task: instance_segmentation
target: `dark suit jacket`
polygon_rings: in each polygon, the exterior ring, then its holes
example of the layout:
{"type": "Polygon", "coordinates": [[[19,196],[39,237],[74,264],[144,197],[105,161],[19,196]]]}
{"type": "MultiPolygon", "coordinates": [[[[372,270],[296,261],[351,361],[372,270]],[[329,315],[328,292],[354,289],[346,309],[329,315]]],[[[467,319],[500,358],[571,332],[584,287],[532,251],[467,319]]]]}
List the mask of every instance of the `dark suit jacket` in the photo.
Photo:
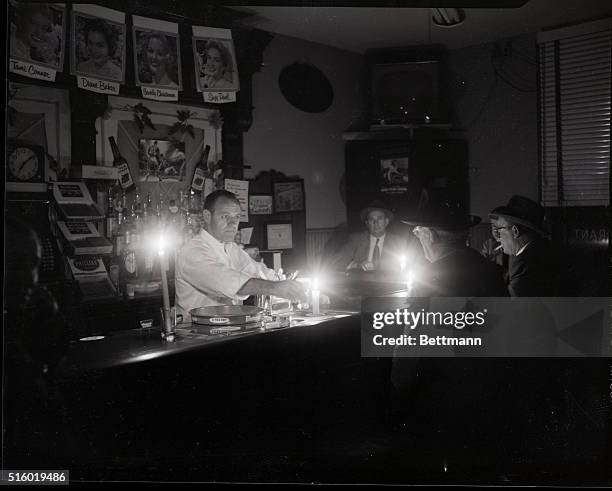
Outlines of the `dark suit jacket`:
{"type": "MultiPolygon", "coordinates": [[[[335,256],[333,262],[334,269],[345,270],[352,260],[357,263],[367,262],[370,242],[370,235],[368,230],[351,234],[347,242],[335,256]]],[[[399,268],[400,263],[399,257],[405,249],[405,242],[400,236],[386,232],[383,248],[381,252],[379,269],[390,270],[399,268]]]]}
{"type": "Polygon", "coordinates": [[[555,262],[552,249],[547,241],[543,239],[537,239],[529,244],[523,252],[518,256],[510,256],[509,261],[509,272],[508,289],[511,296],[521,297],[536,296],[555,296],[555,286],[558,279],[558,271],[554,264],[555,262]]]}
{"type": "Polygon", "coordinates": [[[501,268],[483,257],[473,249],[465,247],[457,250],[435,262],[428,265],[418,276],[414,296],[431,297],[495,296],[509,296],[504,282],[501,268]]]}

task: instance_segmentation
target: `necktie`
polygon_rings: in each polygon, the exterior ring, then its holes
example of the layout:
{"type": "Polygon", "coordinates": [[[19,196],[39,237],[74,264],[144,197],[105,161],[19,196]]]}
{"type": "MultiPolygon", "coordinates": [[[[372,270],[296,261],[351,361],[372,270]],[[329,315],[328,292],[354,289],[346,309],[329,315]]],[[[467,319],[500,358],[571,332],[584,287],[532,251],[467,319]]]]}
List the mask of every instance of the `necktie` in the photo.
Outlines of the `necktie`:
{"type": "Polygon", "coordinates": [[[372,261],[376,269],[378,267],[380,260],[380,255],[379,238],[377,238],[375,244],[375,245],[372,256],[372,261]]]}

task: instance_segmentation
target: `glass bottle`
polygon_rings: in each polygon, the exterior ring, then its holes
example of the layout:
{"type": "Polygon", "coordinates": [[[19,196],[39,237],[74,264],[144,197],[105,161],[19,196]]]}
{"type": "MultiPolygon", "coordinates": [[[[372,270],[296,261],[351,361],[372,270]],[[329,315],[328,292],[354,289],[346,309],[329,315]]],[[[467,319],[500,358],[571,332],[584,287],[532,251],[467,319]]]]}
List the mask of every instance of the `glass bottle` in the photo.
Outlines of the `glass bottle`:
{"type": "Polygon", "coordinates": [[[117,144],[114,137],[110,136],[109,141],[113,155],[113,165],[117,168],[119,177],[119,181],[123,189],[127,189],[131,187],[134,183],[131,173],[129,165],[126,159],[122,156],[120,152],[117,144]]]}
{"type": "Polygon", "coordinates": [[[134,237],[128,229],[125,236],[125,246],[122,255],[121,269],[123,282],[125,284],[135,281],[138,277],[137,259],[134,241],[134,237]]]}
{"type": "Polygon", "coordinates": [[[208,159],[211,147],[210,145],[206,145],[199,163],[196,165],[191,185],[191,189],[200,192],[202,191],[208,169],[208,159]]]}
{"type": "Polygon", "coordinates": [[[132,205],[132,226],[136,234],[141,235],[143,232],[144,227],[143,218],[143,212],[141,198],[137,188],[135,195],[132,205]]]}
{"type": "Polygon", "coordinates": [[[106,237],[111,241],[115,233],[115,230],[117,218],[115,208],[114,200],[113,196],[112,189],[109,189],[107,197],[107,201],[106,220],[105,227],[106,237]]]}

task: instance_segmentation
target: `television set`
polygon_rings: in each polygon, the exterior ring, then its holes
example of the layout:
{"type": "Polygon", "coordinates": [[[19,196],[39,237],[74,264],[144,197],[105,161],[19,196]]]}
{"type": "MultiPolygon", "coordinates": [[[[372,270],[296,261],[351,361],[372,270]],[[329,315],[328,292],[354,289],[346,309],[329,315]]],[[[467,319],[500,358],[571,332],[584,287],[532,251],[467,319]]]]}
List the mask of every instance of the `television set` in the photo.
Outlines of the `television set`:
{"type": "Polygon", "coordinates": [[[371,118],[374,123],[387,124],[418,123],[428,123],[443,122],[444,114],[441,93],[441,61],[433,59],[429,60],[386,63],[376,63],[370,65],[371,99],[371,118]]]}

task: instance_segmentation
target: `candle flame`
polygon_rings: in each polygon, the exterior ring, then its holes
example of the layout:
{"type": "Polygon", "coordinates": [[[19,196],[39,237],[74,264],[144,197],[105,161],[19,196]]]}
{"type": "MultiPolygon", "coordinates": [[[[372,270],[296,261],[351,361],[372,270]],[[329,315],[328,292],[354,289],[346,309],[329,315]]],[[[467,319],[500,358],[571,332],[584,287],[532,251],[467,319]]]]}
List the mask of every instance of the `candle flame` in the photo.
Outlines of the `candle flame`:
{"type": "Polygon", "coordinates": [[[313,277],[311,283],[311,289],[314,290],[319,290],[319,278],[315,277],[313,277]]]}
{"type": "Polygon", "coordinates": [[[165,246],[165,240],[163,235],[160,235],[158,238],[158,251],[160,255],[164,254],[165,246]]]}

